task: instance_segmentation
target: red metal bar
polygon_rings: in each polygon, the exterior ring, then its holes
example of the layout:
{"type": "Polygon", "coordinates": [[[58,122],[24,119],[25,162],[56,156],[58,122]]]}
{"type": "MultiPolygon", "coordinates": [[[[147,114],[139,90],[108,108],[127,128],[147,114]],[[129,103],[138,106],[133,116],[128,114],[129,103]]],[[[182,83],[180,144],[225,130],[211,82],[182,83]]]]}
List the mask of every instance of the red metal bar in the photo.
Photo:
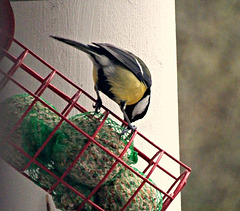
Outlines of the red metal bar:
{"type": "MultiPolygon", "coordinates": [[[[25,46],[13,38],[12,38],[15,43],[16,43],[26,50],[27,48],[29,52],[29,53],[48,67],[53,70],[55,70],[57,75],[58,75],[67,82],[75,88],[80,89],[81,89],[86,96],[93,101],[96,102],[96,99],[94,98],[90,95],[84,90],[80,88],[80,87],[70,80],[60,72],[56,69],[47,63],[34,53],[25,46]]],[[[20,67],[26,71],[29,74],[39,81],[42,82],[43,78],[38,74],[26,65],[22,63],[20,67]]],[[[68,96],[66,95],[54,86],[51,84],[50,83],[49,88],[61,97],[67,101],[68,100],[69,100],[68,96]]],[[[121,122],[127,126],[127,123],[121,118],[107,108],[103,105],[102,104],[102,108],[107,111],[113,116],[121,122]]],[[[15,62],[16,60],[16,58],[7,52],[6,55],[11,61],[15,62]]]]}
{"type": "Polygon", "coordinates": [[[170,204],[178,194],[183,188],[186,184],[188,178],[190,174],[190,171],[186,170],[179,176],[179,177],[172,185],[167,192],[169,193],[172,189],[177,183],[177,182],[181,181],[180,182],[174,192],[174,193],[171,194],[172,198],[167,198],[165,201],[165,195],[163,198],[164,204],[163,202],[162,210],[160,211],[165,211],[168,207],[170,204]]]}
{"type": "MultiPolygon", "coordinates": [[[[191,171],[191,168],[186,165],[180,161],[175,158],[171,155],[165,151],[166,155],[170,158],[176,162],[181,166],[190,171],[191,171]]],[[[160,150],[164,151],[163,149],[162,149],[154,143],[151,141],[149,139],[139,132],[138,133],[140,137],[141,137],[146,141],[159,150],[160,150]]]]}
{"type": "Polygon", "coordinates": [[[52,71],[43,81],[41,85],[37,90],[35,93],[36,95],[41,96],[41,95],[49,85],[52,80],[54,77],[56,73],[56,71],[52,71]]]}
{"type": "Polygon", "coordinates": [[[129,204],[130,204],[133,199],[141,189],[149,178],[153,172],[154,170],[157,166],[157,165],[160,161],[164,153],[163,151],[159,151],[160,154],[156,162],[148,174],[144,180],[134,193],[130,198],[128,201],[121,210],[122,211],[126,209],[129,204]]]}
{"type": "MultiPolygon", "coordinates": [[[[61,119],[59,123],[56,126],[42,145],[37,151],[34,156],[33,156],[25,167],[24,167],[23,171],[27,169],[31,164],[38,156],[42,151],[44,148],[48,143],[59,128],[61,125],[63,121],[63,119],[61,119]]],[[[79,91],[74,95],[74,99],[72,105],[72,107],[71,105],[66,113],[66,115],[71,111],[74,105],[80,96],[81,95],[81,91],[79,91]]]]}
{"type": "MultiPolygon", "coordinates": [[[[8,72],[7,74],[11,76],[14,74],[17,69],[22,63],[28,53],[28,50],[25,50],[17,59],[17,61],[8,72]]],[[[6,76],[5,79],[4,77],[0,83],[0,93],[1,91],[5,86],[7,83],[9,79],[6,76]]]]}
{"type": "MultiPolygon", "coordinates": [[[[66,170],[63,174],[60,179],[63,180],[63,179],[69,172],[74,166],[82,155],[87,148],[92,142],[92,138],[94,140],[95,137],[100,130],[103,126],[106,120],[108,115],[106,115],[103,120],[97,128],[93,135],[91,137],[88,142],[79,153],[72,163],[71,164],[66,170]]],[[[50,192],[52,192],[57,185],[58,185],[60,181],[57,181],[52,187],[49,191],[50,192]]]]}
{"type": "MultiPolygon", "coordinates": [[[[134,149],[142,159],[143,159],[147,162],[149,163],[150,162],[154,163],[153,164],[156,162],[152,161],[151,160],[151,159],[135,147],[134,148],[134,149]]],[[[172,174],[164,169],[164,168],[159,165],[157,165],[158,168],[167,174],[171,177],[176,180],[178,178],[176,177],[172,174]]],[[[164,152],[166,153],[165,150],[164,152]]]]}
{"type": "Polygon", "coordinates": [[[186,165],[169,154],[147,138],[137,130],[133,133],[130,140],[120,155],[117,156],[95,140],[95,136],[99,131],[108,117],[113,117],[123,124],[127,125],[127,123],[114,113],[104,106],[101,107],[104,109],[104,117],[94,134],[91,136],[79,128],[69,120],[67,117],[72,109],[75,108],[81,112],[86,112],[87,110],[77,102],[80,96],[83,94],[94,103],[96,100],[84,90],[42,59],[37,55],[15,39],[9,36],[9,38],[24,50],[17,59],[7,51],[3,49],[0,49],[5,57],[14,63],[14,64],[7,73],[0,69],[0,73],[4,74],[4,78],[1,82],[2,85],[0,87],[4,88],[8,81],[11,81],[24,91],[35,98],[28,108],[10,131],[7,137],[8,142],[17,150],[30,160],[22,169],[22,171],[18,169],[24,176],[33,181],[25,172],[32,163],[37,165],[52,176],[56,181],[54,185],[47,190],[50,194],[60,183],[68,188],[81,197],[83,201],[79,206],[78,210],[81,210],[86,202],[99,210],[103,210],[100,206],[91,201],[90,199],[97,191],[113,170],[117,164],[121,164],[127,169],[131,171],[143,181],[128,201],[122,208],[124,211],[137,194],[146,183],[163,194],[163,206],[162,211],[166,210],[167,208],[185,185],[191,171],[191,168],[186,165]],[[84,147],[78,154],[74,160],[62,175],[60,178],[42,164],[36,160],[38,156],[51,139],[62,123],[64,121],[69,124],[88,139],[88,143],[84,147]],[[26,153],[22,148],[11,142],[10,138],[13,133],[20,125],[23,120],[36,102],[40,102],[49,109],[60,117],[61,119],[51,133],[38,150],[33,157],[26,153]],[[92,143],[96,145],[116,160],[107,173],[87,197],[67,183],[64,179],[69,172],[86,150],[90,143],[92,143]],[[134,147],[134,149],[142,159],[148,163],[143,173],[149,172],[146,177],[137,172],[133,169],[122,160],[122,156],[126,153],[128,149],[137,136],[139,137],[144,141],[152,146],[157,152],[149,157],[142,151],[134,147]],[[67,102],[67,106],[60,113],[43,101],[40,97],[47,88],[67,102]],[[14,73],[21,67],[29,76],[34,78],[41,83],[37,90],[34,93],[23,85],[13,78],[14,73]],[[174,181],[166,192],[159,187],[148,180],[150,176],[156,169],[157,168],[168,176],[174,181]],[[24,63],[23,60],[28,53],[44,65],[49,68],[49,75],[45,78],[24,63]],[[77,91],[73,97],[70,97],[51,83],[53,78],[57,75],[73,88],[77,89],[77,91]],[[165,168],[160,165],[160,161],[164,155],[165,156],[186,170],[178,176],[174,175],[165,168]]]}
{"type": "MultiPolygon", "coordinates": [[[[102,179],[97,185],[94,189],[89,195],[87,198],[88,199],[90,199],[97,191],[101,186],[103,183],[111,173],[119,162],[119,160],[117,160],[112,166],[106,174],[102,179]]],[[[136,131],[134,131],[132,136],[130,140],[126,146],[125,147],[121,154],[120,154],[118,158],[121,159],[122,159],[122,158],[127,151],[130,146],[132,143],[136,135],[136,131]]],[[[80,211],[83,207],[85,203],[85,200],[80,206],[78,209],[80,211]]]]}
{"type": "Polygon", "coordinates": [[[154,164],[154,160],[158,155],[160,152],[162,152],[162,151],[158,151],[149,161],[149,162],[148,166],[144,169],[143,173],[145,174],[150,167],[154,164]]]}

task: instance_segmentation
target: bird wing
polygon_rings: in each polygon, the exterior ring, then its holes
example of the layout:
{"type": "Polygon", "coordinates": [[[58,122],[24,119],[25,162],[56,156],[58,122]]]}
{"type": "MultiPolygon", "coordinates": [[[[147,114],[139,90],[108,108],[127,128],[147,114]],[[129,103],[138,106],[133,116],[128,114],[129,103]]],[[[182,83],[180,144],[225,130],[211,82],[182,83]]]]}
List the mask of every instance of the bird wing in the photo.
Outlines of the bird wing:
{"type": "Polygon", "coordinates": [[[89,45],[85,45],[76,41],[75,41],[68,39],[55,36],[49,36],[59,41],[63,42],[76,48],[90,55],[92,55],[92,58],[95,58],[99,56],[104,55],[110,59],[115,59],[123,65],[135,75],[138,79],[138,80],[143,82],[149,87],[151,86],[152,82],[150,73],[147,67],[142,60],[130,52],[121,49],[114,46],[110,44],[104,43],[92,43],[96,46],[89,45]]]}
{"type": "Polygon", "coordinates": [[[109,53],[117,60],[122,64],[135,75],[138,79],[139,80],[145,82],[148,86],[149,88],[151,85],[151,76],[149,71],[147,67],[143,62],[143,61],[136,56],[130,52],[123,50],[114,46],[110,44],[104,43],[92,43],[95,45],[105,50],[109,53]]]}
{"type": "Polygon", "coordinates": [[[88,54],[93,55],[99,55],[100,51],[99,53],[99,49],[100,48],[89,45],[86,45],[76,41],[60,37],[50,35],[52,36],[49,36],[59,41],[63,42],[76,48],[88,54]]]}

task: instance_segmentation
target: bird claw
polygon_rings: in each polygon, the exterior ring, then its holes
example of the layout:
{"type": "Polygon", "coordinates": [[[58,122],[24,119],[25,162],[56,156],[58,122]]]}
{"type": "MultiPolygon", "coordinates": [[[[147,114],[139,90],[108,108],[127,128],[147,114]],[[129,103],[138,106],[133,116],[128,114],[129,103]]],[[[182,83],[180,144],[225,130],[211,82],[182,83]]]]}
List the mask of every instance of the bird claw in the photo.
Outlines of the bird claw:
{"type": "Polygon", "coordinates": [[[102,101],[98,99],[94,105],[93,103],[93,108],[95,108],[95,113],[99,113],[102,105],[102,101]]]}
{"type": "Polygon", "coordinates": [[[91,106],[95,109],[95,113],[99,113],[100,111],[100,107],[95,104],[94,104],[91,106]]]}
{"type": "Polygon", "coordinates": [[[122,136],[128,132],[129,132],[130,129],[132,134],[137,128],[135,125],[129,125],[125,128],[124,128],[120,135],[121,136],[122,136]]]}

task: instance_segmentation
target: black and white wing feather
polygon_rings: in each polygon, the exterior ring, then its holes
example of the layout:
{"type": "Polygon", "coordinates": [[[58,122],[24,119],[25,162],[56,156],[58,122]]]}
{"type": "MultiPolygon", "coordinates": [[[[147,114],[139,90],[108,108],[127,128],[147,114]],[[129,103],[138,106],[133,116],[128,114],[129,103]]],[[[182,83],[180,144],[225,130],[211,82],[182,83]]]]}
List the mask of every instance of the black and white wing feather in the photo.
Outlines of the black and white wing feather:
{"type": "Polygon", "coordinates": [[[143,82],[148,86],[146,87],[151,87],[152,84],[150,71],[149,71],[147,67],[142,60],[130,52],[124,50],[116,47],[110,44],[104,43],[93,43],[93,45],[87,45],[68,39],[55,36],[49,36],[59,41],[63,42],[76,48],[88,54],[98,61],[100,61],[101,56],[104,56],[111,60],[113,60],[117,61],[122,65],[124,66],[135,75],[138,79],[138,80],[143,82]]]}
{"type": "MultiPolygon", "coordinates": [[[[142,81],[146,83],[148,87],[150,87],[152,83],[151,79],[151,75],[150,72],[147,67],[142,60],[133,54],[129,52],[116,47],[110,44],[104,43],[92,43],[95,45],[101,48],[106,50],[109,53],[117,60],[129,70],[137,77],[139,81],[142,81]]],[[[102,53],[104,54],[104,50],[102,53]]],[[[105,56],[110,56],[108,55],[107,55],[105,56]]]]}

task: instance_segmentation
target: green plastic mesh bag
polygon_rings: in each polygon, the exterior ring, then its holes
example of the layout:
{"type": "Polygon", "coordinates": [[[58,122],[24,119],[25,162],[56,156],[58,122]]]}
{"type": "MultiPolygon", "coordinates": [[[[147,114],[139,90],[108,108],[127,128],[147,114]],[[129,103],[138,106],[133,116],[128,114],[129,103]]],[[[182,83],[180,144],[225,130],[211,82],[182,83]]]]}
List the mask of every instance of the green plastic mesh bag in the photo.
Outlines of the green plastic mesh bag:
{"type": "MultiPolygon", "coordinates": [[[[103,185],[97,193],[97,203],[103,208],[108,211],[117,211],[121,209],[127,202],[143,181],[141,178],[136,175],[131,171],[127,169],[125,169],[116,177],[115,181],[109,183],[105,185],[103,185]]],[[[162,200],[161,193],[146,182],[144,185],[129,205],[126,210],[131,211],[141,210],[142,211],[160,211],[162,207],[162,200]]],[[[143,173],[134,168],[134,170],[138,172],[144,176],[143,173]]]]}
{"type": "MultiPolygon", "coordinates": [[[[75,210],[76,210],[83,201],[83,199],[78,195],[74,192],[68,188],[61,184],[56,187],[52,194],[53,201],[56,207],[57,208],[64,211],[75,210]]],[[[90,189],[87,187],[83,185],[78,185],[72,185],[75,189],[81,193],[86,197],[91,193],[90,189]]],[[[95,210],[93,206],[87,203],[85,203],[84,207],[80,210],[85,211],[95,210]]],[[[94,201],[94,197],[92,197],[91,200],[94,201]]]]}
{"type": "MultiPolygon", "coordinates": [[[[2,158],[8,162],[13,166],[18,169],[22,168],[28,161],[26,157],[13,147],[13,146],[6,142],[6,139],[9,132],[15,125],[20,118],[27,109],[34,99],[33,97],[28,94],[20,94],[11,97],[7,99],[0,103],[0,141],[1,145],[0,152],[2,158]]],[[[23,148],[23,141],[21,133],[21,129],[22,125],[19,126],[11,136],[11,141],[21,148],[23,148]]],[[[40,102],[37,102],[30,111],[36,113],[43,110],[43,106],[46,109],[40,102]]]]}
{"type": "MultiPolygon", "coordinates": [[[[57,124],[61,119],[59,116],[46,107],[42,105],[41,107],[39,104],[38,110],[34,110],[29,113],[24,119],[22,123],[22,137],[24,141],[23,146],[24,146],[24,150],[32,156],[33,156],[42,145],[54,129],[57,124]]],[[[41,152],[37,159],[39,161],[43,164],[47,164],[51,161],[52,147],[54,143],[56,134],[58,133],[55,133],[54,135],[48,143],[41,152]]],[[[54,107],[50,105],[50,106],[54,108],[54,107]]]]}
{"type": "MultiPolygon", "coordinates": [[[[57,208],[64,211],[67,210],[76,210],[83,201],[83,199],[73,191],[62,184],[61,183],[57,185],[57,186],[51,193],[53,201],[56,207],[57,208]]],[[[56,179],[35,164],[32,164],[29,169],[28,173],[29,175],[37,185],[45,189],[46,190],[50,189],[57,181],[56,179]]],[[[68,177],[64,178],[64,180],[70,185],[85,196],[86,198],[91,192],[91,188],[90,190],[87,186],[76,184],[68,177]]],[[[93,210],[93,206],[87,203],[86,202],[82,210],[93,210]]],[[[53,168],[55,167],[51,165],[47,165],[47,168],[53,173],[57,175],[58,175],[58,172],[53,168]]],[[[90,200],[94,201],[94,195],[90,200]]]]}
{"type": "MultiPolygon", "coordinates": [[[[65,171],[88,141],[87,138],[66,122],[63,122],[60,128],[53,137],[37,158],[40,162],[59,177],[65,171]]],[[[60,117],[46,107],[41,102],[37,102],[11,137],[11,141],[33,156],[42,145],[59,121],[60,117]]],[[[91,191],[103,177],[115,162],[113,158],[96,145],[91,143],[72,169],[64,179],[69,184],[87,197],[91,191]]],[[[21,168],[29,161],[20,152],[6,142],[7,133],[11,130],[35,98],[27,94],[21,94],[9,98],[0,104],[0,132],[1,156],[12,165],[17,168],[21,168]]],[[[120,164],[118,164],[109,176],[97,194],[99,205],[103,207],[107,210],[117,210],[126,203],[132,192],[139,186],[142,181],[136,176],[120,164]]],[[[125,147],[129,140],[128,134],[120,136],[123,128],[108,117],[106,122],[94,139],[108,149],[114,154],[119,156],[125,147]]],[[[144,187],[131,204],[128,210],[161,210],[161,195],[146,183],[144,187]]],[[[62,184],[59,184],[52,193],[54,203],[58,209],[65,210],[76,210],[78,206],[82,203],[83,199],[62,184]]],[[[104,117],[104,114],[96,114],[92,112],[79,114],[70,118],[73,123],[91,136],[95,131],[104,117]]],[[[28,175],[32,178],[35,183],[46,190],[50,189],[57,181],[52,176],[35,164],[32,164],[27,171],[28,175]]],[[[123,160],[129,165],[137,163],[137,154],[133,149],[133,143],[123,157],[123,160]]],[[[87,202],[82,210],[95,210],[87,202]]],[[[94,202],[95,197],[91,198],[94,202]]]]}
{"type": "MultiPolygon", "coordinates": [[[[91,143],[72,169],[69,173],[69,176],[76,182],[81,183],[90,187],[95,187],[115,162],[115,159],[109,155],[96,145],[91,143]]],[[[69,124],[64,122],[61,128],[61,133],[56,138],[56,143],[53,148],[53,159],[58,170],[63,173],[72,162],[77,155],[89,140],[69,124]]],[[[122,128],[111,120],[109,118],[94,139],[111,151],[115,155],[119,156],[128,142],[118,134],[122,131],[122,128]]],[[[93,135],[103,117],[101,114],[88,113],[84,113],[71,117],[69,120],[73,122],[77,126],[88,134],[93,135]]],[[[122,159],[128,164],[136,163],[137,159],[137,154],[133,150],[133,146],[126,152],[122,159]]],[[[106,182],[111,180],[118,174],[122,167],[118,164],[114,169],[107,179],[106,182]]]]}
{"type": "MultiPolygon", "coordinates": [[[[47,172],[35,164],[32,164],[29,168],[27,173],[31,178],[34,182],[36,184],[40,187],[44,188],[45,190],[49,190],[57,181],[56,179],[47,172]]],[[[49,170],[56,175],[59,176],[57,171],[55,170],[53,165],[49,164],[46,166],[48,170],[49,170]]]]}

